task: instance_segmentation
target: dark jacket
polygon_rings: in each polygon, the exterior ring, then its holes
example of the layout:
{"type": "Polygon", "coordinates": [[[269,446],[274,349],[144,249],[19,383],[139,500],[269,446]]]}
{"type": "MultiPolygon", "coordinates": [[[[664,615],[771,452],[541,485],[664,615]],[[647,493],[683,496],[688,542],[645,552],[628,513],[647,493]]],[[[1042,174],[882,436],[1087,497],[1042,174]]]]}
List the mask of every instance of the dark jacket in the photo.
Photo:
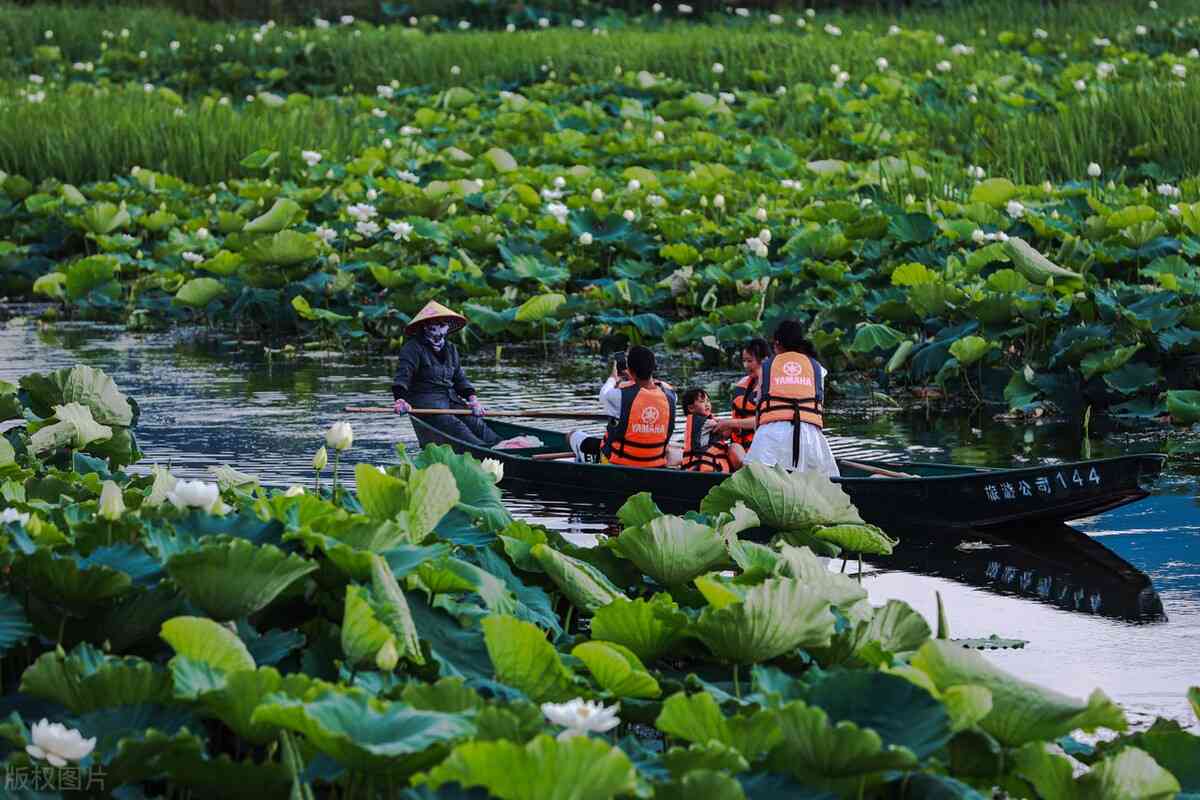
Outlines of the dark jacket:
{"type": "Polygon", "coordinates": [[[398,369],[392,385],[394,399],[405,399],[416,405],[424,405],[437,401],[440,405],[427,407],[445,407],[452,397],[468,398],[477,392],[465,376],[456,348],[448,340],[440,353],[435,353],[423,339],[414,337],[407,340],[400,350],[398,369]]]}

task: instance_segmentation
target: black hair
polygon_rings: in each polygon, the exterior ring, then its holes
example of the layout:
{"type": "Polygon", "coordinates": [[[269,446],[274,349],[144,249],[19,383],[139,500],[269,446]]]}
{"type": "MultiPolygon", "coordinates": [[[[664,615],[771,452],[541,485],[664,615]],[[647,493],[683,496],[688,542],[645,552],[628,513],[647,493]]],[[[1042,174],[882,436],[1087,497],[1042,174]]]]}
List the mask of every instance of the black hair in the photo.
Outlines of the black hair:
{"type": "Polygon", "coordinates": [[[636,345],[629,348],[627,355],[628,367],[633,376],[640,380],[646,380],[652,378],[656,369],[656,360],[652,351],[644,346],[636,345]]]}
{"type": "Polygon", "coordinates": [[[707,396],[707,392],[702,387],[689,387],[681,396],[680,401],[683,409],[686,411],[702,396],[707,396]]]}
{"type": "Polygon", "coordinates": [[[748,340],[742,347],[742,352],[749,352],[753,357],[759,361],[764,361],[770,354],[770,346],[766,339],[759,337],[748,340]]]}
{"type": "Polygon", "coordinates": [[[798,352],[804,355],[816,357],[815,349],[806,336],[804,326],[796,319],[785,319],[779,323],[774,332],[773,341],[782,347],[784,351],[798,352]]]}

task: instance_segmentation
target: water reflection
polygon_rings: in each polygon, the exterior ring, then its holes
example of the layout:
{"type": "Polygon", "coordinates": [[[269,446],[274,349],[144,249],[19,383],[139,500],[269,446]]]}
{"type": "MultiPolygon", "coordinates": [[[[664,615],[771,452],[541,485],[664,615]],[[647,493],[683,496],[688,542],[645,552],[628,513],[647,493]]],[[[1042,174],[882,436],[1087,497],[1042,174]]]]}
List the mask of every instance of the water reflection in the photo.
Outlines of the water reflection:
{"type": "MultiPolygon", "coordinates": [[[[865,582],[874,603],[893,597],[905,600],[934,620],[934,591],[944,594],[955,636],[1002,635],[1030,640],[1026,650],[990,653],[988,657],[1030,679],[1081,697],[1097,686],[1140,715],[1163,714],[1191,721],[1183,693],[1198,680],[1194,666],[1200,659],[1200,508],[1194,500],[1200,468],[1200,436],[1097,420],[1091,433],[1093,457],[1156,451],[1175,452],[1151,499],[1079,523],[1082,532],[1013,531],[1006,542],[977,536],[905,535],[894,557],[874,561],[865,582]],[[1165,623],[1137,575],[1122,571],[1130,565],[1149,577],[1166,615],[1165,623]],[[963,541],[984,540],[991,548],[956,549],[963,541]],[[1096,554],[1098,545],[1117,558],[1108,562],[1096,554]]],[[[63,325],[48,330],[19,322],[0,328],[0,379],[12,381],[27,373],[85,363],[105,370],[142,405],[137,435],[147,456],[142,465],[167,464],[181,477],[205,477],[208,467],[226,462],[275,486],[312,483],[311,458],[327,425],[340,418],[345,404],[374,404],[386,400],[394,362],[325,354],[318,358],[266,357],[261,346],[192,331],[135,335],[105,326],[63,325]]],[[[902,460],[954,461],[1001,466],[1052,463],[1080,458],[1082,435],[1077,425],[1048,421],[1006,425],[981,416],[927,417],[921,408],[882,415],[840,398],[828,428],[835,448],[849,457],[896,456],[902,460]]],[[[496,362],[494,358],[475,359],[468,367],[483,399],[494,408],[592,408],[604,366],[599,358],[567,356],[543,360],[539,355],[496,362]]],[[[506,497],[514,513],[556,529],[583,545],[614,529],[610,509],[533,496],[506,497]]],[[[355,442],[350,461],[392,462],[396,445],[416,446],[410,424],[390,415],[354,417],[355,442]]],[[[680,387],[698,382],[724,397],[736,371],[688,371],[684,358],[667,358],[667,378],[680,387]]],[[[565,431],[571,421],[547,424],[565,431]]]]}

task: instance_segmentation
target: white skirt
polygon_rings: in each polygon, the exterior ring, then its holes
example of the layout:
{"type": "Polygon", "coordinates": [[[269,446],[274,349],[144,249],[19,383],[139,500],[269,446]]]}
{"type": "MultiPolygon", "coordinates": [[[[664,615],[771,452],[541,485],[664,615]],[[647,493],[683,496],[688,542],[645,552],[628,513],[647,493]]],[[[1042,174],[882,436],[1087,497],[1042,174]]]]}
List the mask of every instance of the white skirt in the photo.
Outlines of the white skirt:
{"type": "MultiPolygon", "coordinates": [[[[753,440],[745,461],[765,464],[769,466],[779,465],[792,469],[792,421],[777,421],[756,428],[753,440]]],[[[817,470],[832,476],[840,476],[835,457],[821,429],[806,422],[800,422],[800,429],[798,458],[794,468],[801,471],[817,470]]]]}

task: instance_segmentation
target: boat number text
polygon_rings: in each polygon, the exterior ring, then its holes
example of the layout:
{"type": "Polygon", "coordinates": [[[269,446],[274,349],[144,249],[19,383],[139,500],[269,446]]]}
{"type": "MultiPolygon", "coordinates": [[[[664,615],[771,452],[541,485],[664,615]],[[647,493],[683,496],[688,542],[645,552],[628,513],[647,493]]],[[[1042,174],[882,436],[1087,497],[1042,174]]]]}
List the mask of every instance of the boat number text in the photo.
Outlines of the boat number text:
{"type": "Polygon", "coordinates": [[[1096,468],[1092,467],[1084,474],[1078,469],[1074,469],[1068,474],[1062,471],[1037,477],[1030,480],[1007,481],[999,483],[985,485],[984,492],[987,499],[992,502],[1015,500],[1019,497],[1032,497],[1036,495],[1048,496],[1053,494],[1056,486],[1061,490],[1070,490],[1072,485],[1083,487],[1090,483],[1096,485],[1101,485],[1101,477],[1096,468]]]}

